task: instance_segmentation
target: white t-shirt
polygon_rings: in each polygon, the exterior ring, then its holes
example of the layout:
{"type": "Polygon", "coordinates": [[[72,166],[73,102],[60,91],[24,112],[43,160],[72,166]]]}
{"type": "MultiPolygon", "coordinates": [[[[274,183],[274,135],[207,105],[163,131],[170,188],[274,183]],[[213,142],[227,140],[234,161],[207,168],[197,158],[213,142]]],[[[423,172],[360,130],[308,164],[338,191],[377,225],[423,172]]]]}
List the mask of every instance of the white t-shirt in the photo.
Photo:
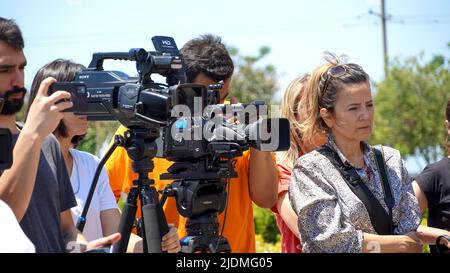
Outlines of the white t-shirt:
{"type": "Polygon", "coordinates": [[[35,248],[33,244],[26,236],[19,225],[15,216],[11,209],[7,204],[0,200],[0,222],[1,220],[0,229],[0,253],[35,253],[35,248]]]}
{"type": "MultiPolygon", "coordinates": [[[[78,221],[78,218],[81,214],[85,205],[96,169],[100,161],[97,157],[89,153],[73,149],[69,150],[73,158],[73,166],[70,179],[77,203],[77,206],[71,209],[73,219],[76,225],[78,221]]],[[[91,241],[103,237],[102,227],[101,223],[100,212],[109,209],[118,209],[116,201],[109,183],[108,177],[105,168],[103,167],[98,180],[95,192],[91,201],[86,218],[86,222],[84,227],[83,234],[88,241],[91,241]]]]}

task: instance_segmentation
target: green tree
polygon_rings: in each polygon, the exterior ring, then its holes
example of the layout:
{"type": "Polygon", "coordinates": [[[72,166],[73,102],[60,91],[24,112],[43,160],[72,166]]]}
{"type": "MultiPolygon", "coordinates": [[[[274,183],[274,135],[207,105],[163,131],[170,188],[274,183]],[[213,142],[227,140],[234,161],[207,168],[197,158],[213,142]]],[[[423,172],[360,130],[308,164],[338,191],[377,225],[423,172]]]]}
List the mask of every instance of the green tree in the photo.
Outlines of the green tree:
{"type": "Polygon", "coordinates": [[[423,53],[418,57],[412,57],[402,60],[397,58],[392,64],[387,78],[375,85],[378,90],[374,98],[376,107],[375,126],[372,142],[391,146],[399,150],[403,156],[411,156],[418,155],[424,158],[427,164],[437,160],[443,156],[444,149],[445,131],[443,123],[445,114],[445,106],[450,96],[450,78],[449,67],[450,61],[439,55],[434,57],[430,61],[423,63],[423,53]]]}
{"type": "Polygon", "coordinates": [[[97,154],[104,144],[105,142],[110,140],[120,124],[116,121],[90,121],[88,129],[87,134],[85,138],[78,147],[79,150],[85,151],[93,154],[97,154]]]}
{"type": "Polygon", "coordinates": [[[255,233],[261,235],[264,241],[272,244],[278,242],[280,239],[280,234],[276,222],[275,218],[273,214],[270,210],[264,209],[254,205],[254,211],[255,233]]]}
{"type": "Polygon", "coordinates": [[[249,103],[255,100],[264,100],[269,105],[271,100],[277,89],[277,76],[276,69],[272,64],[261,65],[263,66],[258,65],[270,52],[270,48],[265,46],[260,48],[256,56],[244,56],[240,54],[237,48],[229,48],[229,51],[233,59],[235,66],[235,71],[232,80],[230,94],[228,98],[236,97],[240,103],[249,103]]]}

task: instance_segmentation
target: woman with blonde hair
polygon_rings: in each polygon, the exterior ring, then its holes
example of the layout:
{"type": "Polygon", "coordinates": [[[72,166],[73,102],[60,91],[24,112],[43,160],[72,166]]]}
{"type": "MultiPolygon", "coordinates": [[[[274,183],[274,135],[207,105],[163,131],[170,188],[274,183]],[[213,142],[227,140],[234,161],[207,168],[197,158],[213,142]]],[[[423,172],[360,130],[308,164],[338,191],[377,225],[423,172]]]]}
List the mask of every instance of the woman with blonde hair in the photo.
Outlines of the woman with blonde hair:
{"type": "Polygon", "coordinates": [[[434,244],[437,237],[435,231],[427,227],[419,226],[421,219],[419,205],[412,188],[412,180],[398,151],[387,146],[374,147],[366,143],[372,132],[374,112],[374,105],[371,92],[368,74],[358,64],[342,62],[342,59],[328,53],[326,57],[327,63],[317,68],[312,74],[305,91],[305,97],[300,106],[308,115],[300,127],[301,134],[307,138],[323,131],[328,132],[328,141],[316,150],[301,157],[295,164],[289,194],[291,203],[299,218],[298,225],[304,252],[421,252],[423,243],[434,244]]]}
{"type": "Polygon", "coordinates": [[[345,62],[328,52],[325,59],[329,62],[314,70],[306,89],[302,109],[309,114],[301,124],[300,131],[305,138],[311,137],[318,132],[327,131],[329,141],[318,149],[300,158],[295,164],[289,194],[291,203],[299,218],[298,225],[304,252],[417,252],[421,250],[421,242],[417,237],[415,232],[420,223],[420,212],[411,185],[411,180],[398,151],[384,146],[380,149],[384,156],[385,173],[391,186],[386,188],[382,180],[383,170],[378,169],[375,148],[366,143],[372,132],[374,108],[368,75],[359,65],[345,62]]]}
{"type": "Polygon", "coordinates": [[[312,139],[307,140],[301,137],[300,132],[300,124],[306,114],[299,112],[299,105],[303,97],[304,89],[310,75],[306,74],[294,79],[288,86],[285,92],[281,107],[281,117],[286,118],[290,121],[290,147],[288,151],[277,153],[277,166],[280,174],[278,192],[278,197],[277,202],[272,209],[276,219],[278,227],[282,236],[281,241],[282,253],[297,253],[301,252],[301,244],[299,239],[297,223],[298,219],[290,204],[288,196],[288,192],[291,176],[291,172],[294,164],[298,157],[308,152],[324,143],[326,139],[323,135],[319,135],[312,139]]]}

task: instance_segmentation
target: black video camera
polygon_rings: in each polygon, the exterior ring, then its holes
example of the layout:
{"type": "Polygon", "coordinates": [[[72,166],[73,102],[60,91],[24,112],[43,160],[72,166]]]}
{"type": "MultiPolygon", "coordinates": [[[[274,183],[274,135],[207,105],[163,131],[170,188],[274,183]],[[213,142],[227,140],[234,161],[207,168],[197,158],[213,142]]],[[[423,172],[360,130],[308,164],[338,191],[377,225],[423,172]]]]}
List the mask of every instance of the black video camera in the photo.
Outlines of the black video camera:
{"type": "Polygon", "coordinates": [[[156,51],[148,52],[143,49],[131,49],[127,52],[95,53],[89,66],[77,74],[73,82],[56,83],[51,86],[49,93],[59,90],[65,90],[72,94],[73,107],[67,110],[76,114],[87,115],[89,120],[117,120],[128,128],[157,128],[168,125],[171,119],[171,108],[177,104],[188,104],[193,100],[190,96],[195,94],[192,90],[198,88],[194,86],[182,87],[185,80],[185,71],[183,61],[173,38],[162,36],[156,36],[151,39],[156,51]],[[102,62],[107,59],[135,61],[138,77],[130,77],[121,71],[104,71],[102,62]],[[166,84],[154,82],[150,76],[155,73],[166,77],[166,84]]]}

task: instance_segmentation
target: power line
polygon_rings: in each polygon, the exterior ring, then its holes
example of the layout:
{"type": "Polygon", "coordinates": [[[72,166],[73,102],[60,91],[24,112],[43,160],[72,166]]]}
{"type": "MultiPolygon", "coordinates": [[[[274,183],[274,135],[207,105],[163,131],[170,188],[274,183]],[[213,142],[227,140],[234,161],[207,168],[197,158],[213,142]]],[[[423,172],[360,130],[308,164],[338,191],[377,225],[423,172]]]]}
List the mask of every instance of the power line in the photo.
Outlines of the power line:
{"type": "MultiPolygon", "coordinates": [[[[247,35],[249,33],[253,34],[258,33],[293,31],[310,31],[344,29],[376,26],[380,24],[377,22],[361,22],[365,15],[375,15],[381,18],[379,13],[369,11],[369,13],[352,18],[338,18],[326,20],[314,20],[295,22],[278,22],[268,23],[263,25],[259,24],[241,25],[231,25],[219,28],[214,28],[215,32],[247,35]]],[[[39,36],[30,36],[26,37],[29,42],[32,46],[43,46],[59,44],[78,44],[102,42],[116,42],[126,40],[133,38],[141,38],[149,35],[149,30],[140,30],[116,32],[88,33],[39,36]]],[[[400,23],[404,25],[415,24],[450,24],[450,15],[446,18],[423,18],[431,15],[412,15],[408,17],[411,19],[394,19],[391,15],[386,15],[385,20],[400,23]]],[[[192,31],[195,27],[187,27],[185,28],[167,29],[167,32],[182,32],[186,30],[192,31]]],[[[159,28],[158,32],[164,32],[165,30],[159,28]]],[[[204,28],[204,26],[197,28],[199,29],[204,28]]]]}

